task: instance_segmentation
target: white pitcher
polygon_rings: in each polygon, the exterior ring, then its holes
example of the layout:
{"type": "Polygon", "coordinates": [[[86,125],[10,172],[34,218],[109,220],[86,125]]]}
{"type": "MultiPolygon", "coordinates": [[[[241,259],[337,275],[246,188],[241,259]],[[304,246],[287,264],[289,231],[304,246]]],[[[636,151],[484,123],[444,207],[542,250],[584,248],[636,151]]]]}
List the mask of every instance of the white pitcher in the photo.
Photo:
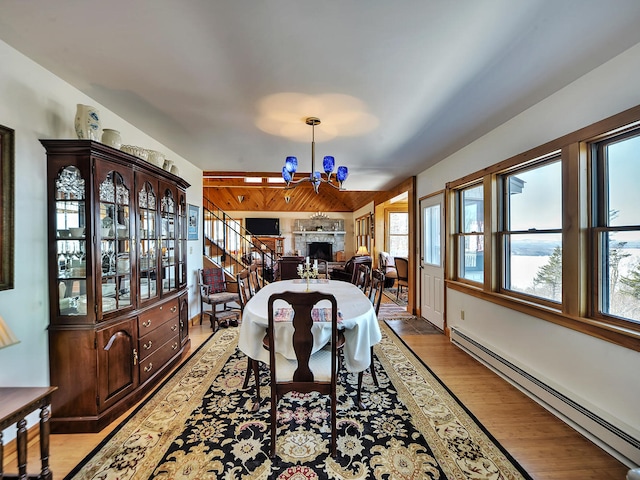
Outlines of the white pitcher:
{"type": "Polygon", "coordinates": [[[77,108],[75,120],[75,127],[76,133],[79,139],[94,140],[100,140],[100,118],[99,111],[94,107],[86,105],[77,104],[77,108]]]}

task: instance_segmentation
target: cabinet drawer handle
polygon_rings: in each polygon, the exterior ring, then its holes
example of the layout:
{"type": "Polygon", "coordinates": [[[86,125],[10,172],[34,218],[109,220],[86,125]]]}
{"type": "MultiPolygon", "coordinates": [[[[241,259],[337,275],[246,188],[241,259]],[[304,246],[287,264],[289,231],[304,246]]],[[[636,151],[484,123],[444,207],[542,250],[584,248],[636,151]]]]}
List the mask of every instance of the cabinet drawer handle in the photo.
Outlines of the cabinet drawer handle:
{"type": "Polygon", "coordinates": [[[177,310],[177,306],[174,306],[170,308],[171,312],[171,313],[175,313],[177,310]]]}
{"type": "Polygon", "coordinates": [[[145,350],[149,350],[152,346],[152,341],[148,341],[150,342],[144,344],[143,347],[145,350]]]}
{"type": "Polygon", "coordinates": [[[175,350],[178,348],[178,343],[176,342],[172,345],[172,349],[175,350]]]}
{"type": "Polygon", "coordinates": [[[138,353],[136,349],[133,349],[133,364],[136,365],[137,365],[138,361],[138,353]]]}
{"type": "Polygon", "coordinates": [[[142,326],[146,328],[149,328],[147,327],[151,326],[151,319],[148,320],[142,323],[142,326]]]}
{"type": "Polygon", "coordinates": [[[149,365],[144,367],[144,372],[148,372],[152,370],[153,366],[153,363],[149,363],[149,365]]]}
{"type": "Polygon", "coordinates": [[[172,331],[175,332],[177,330],[178,326],[177,324],[174,324],[171,328],[172,331]]]}

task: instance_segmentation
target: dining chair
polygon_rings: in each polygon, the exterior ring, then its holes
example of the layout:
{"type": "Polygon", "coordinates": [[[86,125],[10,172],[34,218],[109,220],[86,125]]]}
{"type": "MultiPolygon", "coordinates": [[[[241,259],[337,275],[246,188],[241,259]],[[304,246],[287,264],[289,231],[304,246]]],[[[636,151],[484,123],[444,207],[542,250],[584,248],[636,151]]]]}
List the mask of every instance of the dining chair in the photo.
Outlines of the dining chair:
{"type": "MultiPolygon", "coordinates": [[[[369,294],[369,298],[375,310],[376,316],[378,316],[385,283],[385,275],[381,269],[373,269],[371,276],[371,288],[369,294]]],[[[359,372],[358,376],[357,399],[357,403],[360,409],[364,409],[364,404],[361,399],[361,390],[364,372],[359,372]]],[[[375,373],[373,345],[370,352],[371,362],[369,366],[374,386],[379,387],[378,379],[375,373]]]]}
{"type": "Polygon", "coordinates": [[[323,259],[319,259],[317,260],[318,264],[318,278],[328,279],[330,278],[328,261],[323,259]]]}
{"type": "Polygon", "coordinates": [[[316,391],[323,395],[329,395],[331,406],[331,456],[336,457],[337,365],[337,328],[338,314],[337,301],[333,295],[319,292],[283,292],[271,295],[268,302],[268,337],[270,360],[271,394],[271,409],[270,413],[271,429],[271,457],[275,456],[277,429],[277,408],[279,399],[288,392],[310,393],[316,391]],[[292,322],[294,330],[292,340],[296,358],[292,361],[279,353],[274,332],[276,318],[283,319],[292,322]],[[312,354],[313,341],[314,309],[324,310],[325,317],[331,320],[331,341],[329,345],[312,354]],[[288,308],[292,318],[282,312],[288,308]],[[325,307],[328,303],[330,307],[330,315],[325,307]]]}
{"type": "Polygon", "coordinates": [[[215,331],[222,326],[226,327],[228,321],[237,324],[237,320],[240,315],[240,311],[236,306],[239,302],[239,294],[228,289],[228,285],[236,282],[227,282],[223,268],[217,267],[198,269],[198,279],[200,295],[200,324],[202,324],[203,315],[206,314],[210,316],[211,328],[215,331]],[[211,305],[211,311],[204,311],[204,304],[211,305]],[[218,305],[222,305],[222,310],[217,309],[218,305]]]}
{"type": "Polygon", "coordinates": [[[240,301],[241,310],[244,310],[245,306],[252,297],[254,293],[250,283],[250,271],[247,267],[238,273],[237,276],[238,289],[240,301]]]}
{"type": "Polygon", "coordinates": [[[262,279],[259,272],[259,266],[255,263],[249,266],[249,281],[253,296],[263,287],[262,279]]]}
{"type": "Polygon", "coordinates": [[[401,294],[402,286],[408,288],[408,259],[401,257],[394,257],[394,263],[396,268],[397,274],[396,287],[397,285],[397,300],[399,297],[400,292],[401,294]]]}
{"type": "MultiPolygon", "coordinates": [[[[247,358],[247,366],[245,374],[245,378],[243,384],[243,389],[247,389],[252,373],[254,374],[255,384],[255,400],[252,409],[254,412],[258,410],[261,402],[260,395],[260,385],[259,364],[257,360],[251,358],[247,358]]],[[[242,312],[254,294],[250,284],[251,271],[248,267],[239,272],[237,276],[238,288],[240,296],[240,301],[242,312]]]]}
{"type": "Polygon", "coordinates": [[[354,284],[363,291],[366,296],[368,293],[368,289],[370,281],[371,273],[371,269],[369,265],[363,264],[359,264],[357,268],[357,273],[354,279],[354,284]]]}

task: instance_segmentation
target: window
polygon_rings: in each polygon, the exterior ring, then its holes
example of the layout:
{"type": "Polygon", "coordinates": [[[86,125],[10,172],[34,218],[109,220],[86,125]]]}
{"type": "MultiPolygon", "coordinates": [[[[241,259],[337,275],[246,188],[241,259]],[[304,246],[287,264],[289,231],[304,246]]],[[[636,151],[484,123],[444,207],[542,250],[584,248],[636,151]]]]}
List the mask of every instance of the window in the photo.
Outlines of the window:
{"type": "Polygon", "coordinates": [[[447,186],[447,209],[445,262],[448,288],[629,348],[640,351],[640,191],[637,185],[640,174],[640,105],[631,109],[450,182],[447,186]]]}
{"type": "Polygon", "coordinates": [[[502,200],[501,238],[502,284],[503,289],[549,300],[553,302],[561,302],[562,298],[562,174],[560,158],[556,157],[523,169],[519,169],[501,176],[502,200]]]}
{"type": "Polygon", "coordinates": [[[388,212],[388,251],[391,256],[408,258],[408,245],[409,241],[408,234],[408,222],[409,218],[407,212],[388,212]]]}
{"type": "Polygon", "coordinates": [[[640,203],[640,191],[636,183],[640,175],[640,163],[637,156],[640,151],[640,133],[635,131],[630,134],[621,135],[595,144],[593,149],[594,169],[594,215],[595,223],[593,243],[595,250],[593,257],[598,260],[594,268],[598,291],[595,308],[601,314],[617,316],[640,322],[640,212],[637,207],[640,203]]]}
{"type": "Polygon", "coordinates": [[[464,189],[459,192],[459,208],[457,213],[458,249],[459,254],[458,263],[458,274],[460,278],[476,282],[482,282],[484,277],[484,190],[483,185],[475,185],[464,189]]]}
{"type": "Polygon", "coordinates": [[[423,259],[424,263],[437,266],[441,266],[441,251],[440,238],[441,240],[440,220],[441,212],[439,204],[424,208],[424,217],[423,221],[424,227],[424,232],[423,259]]]}
{"type": "Polygon", "coordinates": [[[355,224],[356,246],[356,251],[358,251],[361,247],[365,247],[367,252],[371,255],[372,249],[372,229],[373,223],[372,214],[368,214],[357,218],[355,224]]]}

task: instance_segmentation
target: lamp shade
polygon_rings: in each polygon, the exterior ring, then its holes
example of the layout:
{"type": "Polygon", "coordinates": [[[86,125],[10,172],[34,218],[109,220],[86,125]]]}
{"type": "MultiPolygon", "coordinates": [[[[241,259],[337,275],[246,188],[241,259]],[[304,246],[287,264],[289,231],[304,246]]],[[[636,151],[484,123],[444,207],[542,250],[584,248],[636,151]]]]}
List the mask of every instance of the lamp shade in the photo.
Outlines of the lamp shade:
{"type": "Polygon", "coordinates": [[[369,255],[369,253],[366,246],[359,246],[357,251],[356,254],[357,255],[369,255]]]}
{"type": "Polygon", "coordinates": [[[335,164],[335,160],[333,156],[325,156],[323,160],[323,166],[324,172],[328,175],[333,172],[333,171],[335,164]]]}
{"type": "Polygon", "coordinates": [[[290,156],[286,158],[285,163],[286,170],[290,173],[295,173],[297,170],[298,165],[297,158],[294,156],[290,156]]]}
{"type": "Polygon", "coordinates": [[[6,323],[2,317],[0,317],[0,348],[2,348],[15,344],[19,343],[19,339],[15,336],[6,323]]]}

